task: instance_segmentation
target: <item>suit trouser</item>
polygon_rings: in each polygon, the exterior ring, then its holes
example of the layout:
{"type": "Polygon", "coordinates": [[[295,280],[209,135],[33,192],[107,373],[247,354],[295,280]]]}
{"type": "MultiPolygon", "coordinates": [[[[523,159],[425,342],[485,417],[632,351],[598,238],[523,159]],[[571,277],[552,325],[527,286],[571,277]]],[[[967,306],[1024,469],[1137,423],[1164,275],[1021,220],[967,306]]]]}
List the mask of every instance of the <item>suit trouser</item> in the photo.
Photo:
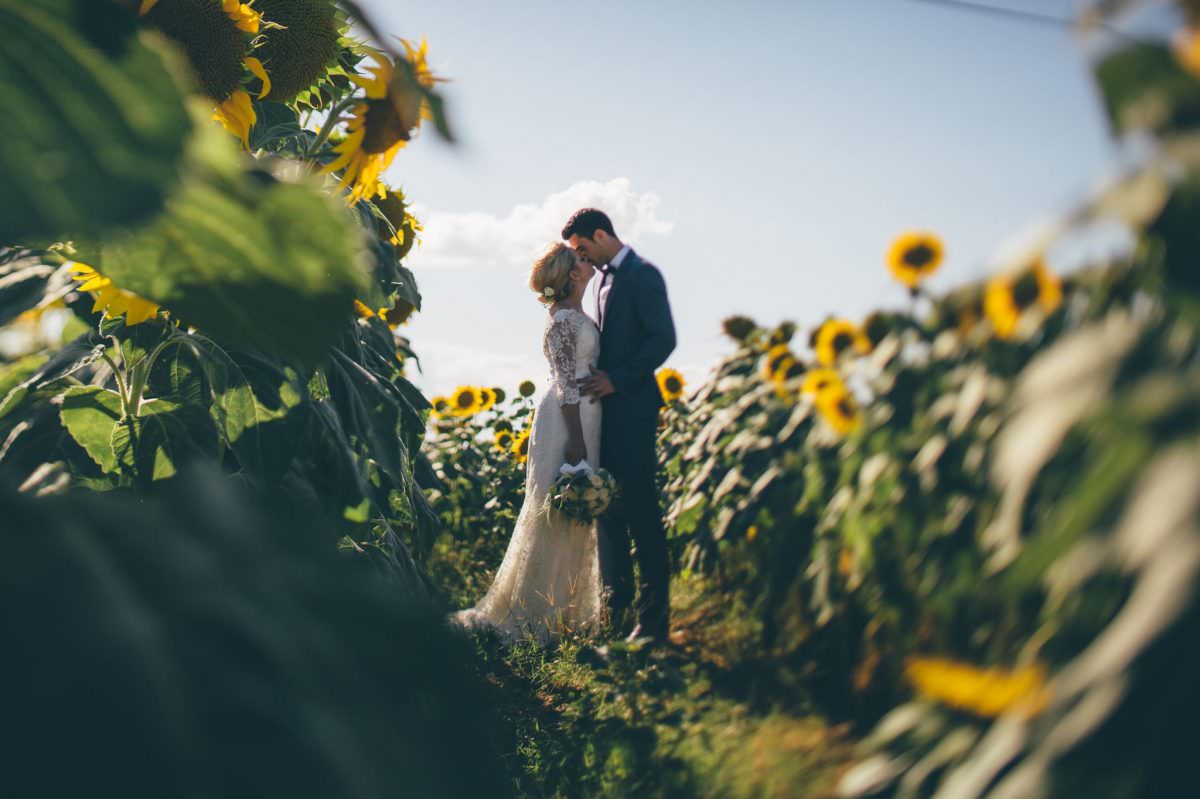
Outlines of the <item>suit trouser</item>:
{"type": "Polygon", "coordinates": [[[608,602],[610,610],[616,611],[631,607],[634,597],[630,535],[635,543],[640,579],[639,621],[648,631],[666,633],[669,615],[669,571],[665,531],[662,520],[656,483],[657,463],[656,444],[658,419],[656,414],[645,418],[604,418],[601,437],[601,465],[613,474],[621,489],[621,498],[599,522],[599,565],[604,584],[611,593],[608,602]]]}

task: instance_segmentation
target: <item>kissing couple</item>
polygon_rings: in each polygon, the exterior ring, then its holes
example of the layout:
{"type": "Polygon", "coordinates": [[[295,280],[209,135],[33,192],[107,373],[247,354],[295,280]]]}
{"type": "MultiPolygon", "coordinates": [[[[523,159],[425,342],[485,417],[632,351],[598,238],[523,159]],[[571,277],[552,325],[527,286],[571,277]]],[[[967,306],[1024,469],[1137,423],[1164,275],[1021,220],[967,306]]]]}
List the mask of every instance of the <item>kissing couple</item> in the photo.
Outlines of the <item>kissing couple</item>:
{"type": "Polygon", "coordinates": [[[665,532],[656,484],[658,419],[663,400],[654,374],[675,348],[676,336],[664,280],[659,270],[620,240],[609,217],[601,210],[586,207],[573,214],[562,230],[562,241],[551,245],[532,265],[528,284],[547,311],[541,344],[550,370],[546,390],[534,415],[530,436],[524,501],[503,560],[487,593],[474,607],[453,614],[452,620],[467,627],[490,627],[509,643],[531,636],[541,643],[574,631],[600,632],[606,620],[618,636],[636,608],[636,624],[626,640],[667,644],[669,620],[669,571],[665,532]],[[547,495],[564,466],[586,462],[608,469],[619,487],[619,497],[595,523],[560,518],[545,511],[547,495]],[[583,308],[585,292],[598,270],[601,274],[592,317],[583,308]],[[634,559],[631,544],[636,545],[637,591],[634,580],[634,559]]]}

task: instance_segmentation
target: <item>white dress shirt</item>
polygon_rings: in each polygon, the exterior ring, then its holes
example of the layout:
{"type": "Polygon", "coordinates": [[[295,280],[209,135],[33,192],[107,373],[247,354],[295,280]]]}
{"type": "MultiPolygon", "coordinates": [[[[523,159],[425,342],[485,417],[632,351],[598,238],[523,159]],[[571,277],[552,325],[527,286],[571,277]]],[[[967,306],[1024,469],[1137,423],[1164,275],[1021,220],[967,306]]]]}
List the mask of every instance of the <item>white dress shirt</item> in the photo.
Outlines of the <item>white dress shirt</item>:
{"type": "Polygon", "coordinates": [[[623,245],[616,255],[609,261],[610,272],[603,275],[598,291],[598,302],[600,317],[598,321],[601,326],[606,312],[608,299],[614,279],[614,274],[630,251],[629,245],[623,245]]]}

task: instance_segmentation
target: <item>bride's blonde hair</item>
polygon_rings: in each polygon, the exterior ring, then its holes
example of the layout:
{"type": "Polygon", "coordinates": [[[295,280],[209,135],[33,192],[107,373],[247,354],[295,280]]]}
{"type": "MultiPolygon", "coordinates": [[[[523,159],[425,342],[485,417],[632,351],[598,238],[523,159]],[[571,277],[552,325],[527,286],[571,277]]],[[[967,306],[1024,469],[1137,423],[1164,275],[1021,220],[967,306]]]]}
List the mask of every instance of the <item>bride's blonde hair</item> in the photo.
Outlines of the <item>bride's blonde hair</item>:
{"type": "Polygon", "coordinates": [[[575,256],[570,247],[562,243],[554,243],[547,247],[544,253],[535,260],[530,271],[529,282],[530,288],[537,293],[539,302],[549,304],[567,299],[571,292],[571,275],[575,265],[575,256]]]}

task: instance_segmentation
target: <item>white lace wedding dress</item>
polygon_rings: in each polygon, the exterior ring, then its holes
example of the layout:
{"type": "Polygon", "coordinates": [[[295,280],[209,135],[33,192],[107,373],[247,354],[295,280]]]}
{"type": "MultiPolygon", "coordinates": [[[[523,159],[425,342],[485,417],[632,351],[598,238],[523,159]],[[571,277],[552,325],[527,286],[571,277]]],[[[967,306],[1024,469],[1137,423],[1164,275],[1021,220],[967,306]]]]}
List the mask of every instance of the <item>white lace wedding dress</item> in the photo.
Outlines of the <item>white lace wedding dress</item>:
{"type": "Polygon", "coordinates": [[[510,643],[531,635],[541,643],[565,632],[593,627],[600,621],[601,596],[596,525],[548,519],[543,503],[564,462],[568,433],[561,404],[578,404],[589,464],[599,465],[601,405],[580,397],[577,380],[588,375],[599,355],[599,332],[590,316],[567,307],[553,313],[546,321],[542,347],[550,367],[550,384],[534,415],[530,437],[524,502],[504,557],[488,592],[474,607],[452,614],[452,621],[468,627],[490,626],[510,643]]]}

